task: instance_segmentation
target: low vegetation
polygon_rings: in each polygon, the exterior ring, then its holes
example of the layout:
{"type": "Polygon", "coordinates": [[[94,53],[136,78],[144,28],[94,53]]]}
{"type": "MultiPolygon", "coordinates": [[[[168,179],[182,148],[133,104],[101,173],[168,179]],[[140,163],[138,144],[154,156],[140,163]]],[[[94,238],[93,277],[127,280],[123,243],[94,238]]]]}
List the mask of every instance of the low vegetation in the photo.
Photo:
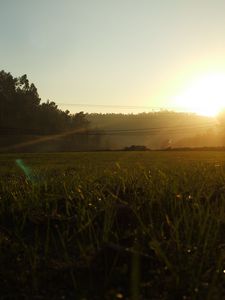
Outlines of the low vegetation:
{"type": "Polygon", "coordinates": [[[105,152],[93,153],[0,155],[1,170],[0,187],[0,286],[2,299],[93,299],[225,299],[225,242],[224,238],[225,226],[225,154],[221,152],[152,152],[105,152]]]}

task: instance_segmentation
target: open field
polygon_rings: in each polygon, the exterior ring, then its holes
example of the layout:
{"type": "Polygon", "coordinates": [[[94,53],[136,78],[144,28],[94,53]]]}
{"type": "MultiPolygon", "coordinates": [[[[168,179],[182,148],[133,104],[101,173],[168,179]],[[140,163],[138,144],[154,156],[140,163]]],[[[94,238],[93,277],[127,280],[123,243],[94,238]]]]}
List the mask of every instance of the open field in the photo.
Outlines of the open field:
{"type": "Polygon", "coordinates": [[[0,299],[48,299],[132,299],[225,299],[225,152],[195,152],[169,151],[153,152],[113,152],[42,154],[0,154],[0,299]]]}

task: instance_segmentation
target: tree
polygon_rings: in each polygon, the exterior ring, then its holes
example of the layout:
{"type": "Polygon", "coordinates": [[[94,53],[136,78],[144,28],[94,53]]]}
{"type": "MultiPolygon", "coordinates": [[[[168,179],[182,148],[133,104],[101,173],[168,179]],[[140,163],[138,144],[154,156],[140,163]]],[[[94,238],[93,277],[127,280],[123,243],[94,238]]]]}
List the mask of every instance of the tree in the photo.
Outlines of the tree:
{"type": "Polygon", "coordinates": [[[19,77],[15,78],[9,73],[2,71],[0,73],[0,127],[1,129],[5,128],[7,133],[14,131],[14,133],[26,133],[53,134],[76,128],[87,128],[89,123],[86,119],[86,115],[82,112],[72,115],[68,110],[64,111],[59,109],[55,102],[48,100],[42,104],[37,89],[34,84],[29,82],[26,74],[19,77]]]}
{"type": "Polygon", "coordinates": [[[15,89],[16,79],[9,73],[4,72],[6,71],[1,71],[0,74],[0,125],[1,127],[6,126],[8,126],[11,120],[11,112],[13,108],[13,104],[15,97],[16,93],[15,89]]]}

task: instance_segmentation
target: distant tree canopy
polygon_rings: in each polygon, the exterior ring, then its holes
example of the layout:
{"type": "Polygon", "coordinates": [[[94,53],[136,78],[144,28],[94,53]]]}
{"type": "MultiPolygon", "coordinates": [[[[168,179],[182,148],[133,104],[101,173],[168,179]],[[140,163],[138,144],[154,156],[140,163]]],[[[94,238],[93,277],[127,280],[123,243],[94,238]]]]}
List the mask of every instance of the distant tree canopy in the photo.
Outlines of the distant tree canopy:
{"type": "Polygon", "coordinates": [[[204,138],[198,139],[200,143],[196,143],[196,140],[188,140],[188,144],[184,139],[188,139],[194,135],[199,135],[203,136],[210,129],[216,130],[217,121],[216,120],[206,116],[200,116],[193,113],[178,112],[172,111],[162,110],[160,111],[145,112],[136,114],[118,114],[112,113],[102,114],[96,113],[88,114],[87,118],[92,125],[92,127],[107,131],[114,130],[114,134],[103,136],[102,141],[107,140],[108,148],[113,149],[123,149],[130,145],[143,145],[150,149],[166,149],[179,145],[180,147],[187,146],[220,146],[221,144],[217,142],[213,137],[210,142],[210,144],[206,134],[204,138]]]}
{"type": "Polygon", "coordinates": [[[71,114],[68,110],[64,111],[60,110],[54,101],[41,102],[37,89],[33,83],[30,83],[26,75],[14,78],[11,74],[4,71],[0,71],[0,150],[9,146],[20,144],[35,139],[35,135],[50,135],[49,140],[36,145],[21,149],[25,151],[62,151],[116,149],[137,150],[146,150],[137,145],[152,149],[166,148],[170,147],[221,146],[225,144],[224,130],[225,122],[225,112],[221,112],[218,118],[220,126],[217,126],[217,121],[208,117],[187,113],[180,113],[172,111],[164,111],[133,114],[112,114],[114,113],[102,114],[97,113],[91,114],[86,114],[82,112],[71,114]],[[75,134],[74,129],[84,129],[83,134],[75,134]],[[212,129],[211,134],[208,130],[212,129]],[[57,134],[67,132],[64,134],[57,134]]]}
{"type": "Polygon", "coordinates": [[[33,133],[42,134],[49,134],[56,133],[76,128],[87,128],[89,122],[86,118],[86,115],[82,112],[73,115],[68,111],[63,111],[58,108],[55,102],[49,101],[42,103],[37,91],[37,89],[33,83],[30,83],[26,74],[20,77],[14,78],[11,74],[4,71],[0,71],[0,131],[7,134],[11,132],[21,134],[26,133],[35,134],[33,133]]]}

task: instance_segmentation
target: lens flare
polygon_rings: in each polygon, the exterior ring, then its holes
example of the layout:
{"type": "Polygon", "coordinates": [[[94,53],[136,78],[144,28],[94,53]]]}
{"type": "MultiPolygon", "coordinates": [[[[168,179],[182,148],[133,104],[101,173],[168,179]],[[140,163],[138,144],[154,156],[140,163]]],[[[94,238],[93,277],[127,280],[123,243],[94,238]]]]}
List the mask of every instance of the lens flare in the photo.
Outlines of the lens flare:
{"type": "Polygon", "coordinates": [[[16,163],[19,167],[22,170],[29,181],[34,182],[35,180],[34,175],[30,167],[29,167],[24,163],[22,159],[16,159],[16,163]]]}

